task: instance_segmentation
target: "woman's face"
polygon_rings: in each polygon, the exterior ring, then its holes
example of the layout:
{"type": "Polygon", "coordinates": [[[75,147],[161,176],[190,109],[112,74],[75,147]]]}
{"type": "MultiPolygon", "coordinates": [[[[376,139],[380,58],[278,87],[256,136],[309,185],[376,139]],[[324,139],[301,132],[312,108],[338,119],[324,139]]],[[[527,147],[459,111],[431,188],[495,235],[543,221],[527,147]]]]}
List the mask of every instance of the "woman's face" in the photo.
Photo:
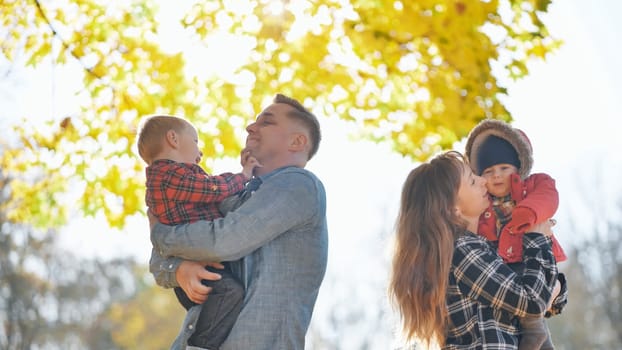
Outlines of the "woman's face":
{"type": "Polygon", "coordinates": [[[489,202],[486,184],[486,180],[482,177],[475,175],[469,167],[465,165],[462,172],[461,180],[458,192],[457,203],[456,207],[460,215],[468,221],[473,218],[477,219],[489,206],[489,202]]]}

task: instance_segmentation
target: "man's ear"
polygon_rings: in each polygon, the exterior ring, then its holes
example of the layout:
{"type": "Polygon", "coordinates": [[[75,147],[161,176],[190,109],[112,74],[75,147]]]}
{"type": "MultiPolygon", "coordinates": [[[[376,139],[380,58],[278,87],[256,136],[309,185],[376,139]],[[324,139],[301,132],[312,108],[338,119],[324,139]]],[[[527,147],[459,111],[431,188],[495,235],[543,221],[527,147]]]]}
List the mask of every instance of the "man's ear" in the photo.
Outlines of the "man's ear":
{"type": "Polygon", "coordinates": [[[293,134],[292,139],[290,143],[290,150],[298,152],[299,151],[304,151],[307,149],[308,143],[308,137],[303,133],[297,133],[293,134]]]}
{"type": "Polygon", "coordinates": [[[165,135],[166,142],[173,148],[177,148],[179,143],[179,138],[175,130],[171,129],[172,130],[168,130],[165,135]]]}

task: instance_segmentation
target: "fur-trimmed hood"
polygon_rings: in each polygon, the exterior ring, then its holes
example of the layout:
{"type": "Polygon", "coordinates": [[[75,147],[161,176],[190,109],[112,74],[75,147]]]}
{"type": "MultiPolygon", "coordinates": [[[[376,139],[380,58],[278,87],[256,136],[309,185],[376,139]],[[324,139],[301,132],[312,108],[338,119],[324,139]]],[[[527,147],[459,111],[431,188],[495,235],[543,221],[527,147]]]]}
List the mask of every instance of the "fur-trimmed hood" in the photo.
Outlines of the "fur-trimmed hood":
{"type": "Polygon", "coordinates": [[[470,133],[467,140],[465,154],[474,172],[478,173],[477,155],[480,147],[483,142],[488,136],[493,135],[503,139],[510,143],[516,151],[521,165],[517,172],[523,180],[529,176],[533,165],[533,152],[531,144],[525,133],[521,130],[513,127],[509,124],[500,120],[490,119],[485,119],[478,124],[470,133]]]}

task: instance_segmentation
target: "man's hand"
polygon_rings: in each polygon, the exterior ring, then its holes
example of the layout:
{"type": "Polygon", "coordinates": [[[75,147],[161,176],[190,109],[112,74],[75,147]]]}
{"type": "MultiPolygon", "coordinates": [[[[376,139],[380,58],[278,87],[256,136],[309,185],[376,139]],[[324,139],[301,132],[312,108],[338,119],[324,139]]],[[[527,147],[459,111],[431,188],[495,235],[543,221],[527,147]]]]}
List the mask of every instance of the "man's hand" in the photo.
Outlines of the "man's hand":
{"type": "Polygon", "coordinates": [[[189,299],[198,304],[200,304],[206,301],[211,288],[206,286],[201,283],[201,280],[221,280],[221,275],[209,271],[205,269],[206,264],[215,268],[222,269],[224,265],[217,263],[208,263],[183,260],[177,268],[175,277],[179,285],[184,291],[189,298],[189,299]]]}

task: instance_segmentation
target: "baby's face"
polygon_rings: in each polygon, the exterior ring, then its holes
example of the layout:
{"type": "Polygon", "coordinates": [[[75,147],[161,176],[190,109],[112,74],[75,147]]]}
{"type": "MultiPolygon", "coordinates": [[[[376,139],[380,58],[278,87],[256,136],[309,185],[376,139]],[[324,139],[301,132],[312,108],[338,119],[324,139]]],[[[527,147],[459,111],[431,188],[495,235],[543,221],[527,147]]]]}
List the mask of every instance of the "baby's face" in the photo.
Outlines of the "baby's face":
{"type": "Polygon", "coordinates": [[[502,197],[508,195],[511,190],[511,184],[510,179],[511,175],[518,172],[518,170],[514,165],[505,163],[497,164],[485,169],[481,176],[487,180],[486,186],[489,193],[497,197],[502,197]]]}
{"type": "Polygon", "coordinates": [[[189,126],[179,133],[180,137],[180,152],[182,155],[184,163],[198,164],[201,160],[202,154],[198,147],[198,136],[195,127],[189,126]]]}

